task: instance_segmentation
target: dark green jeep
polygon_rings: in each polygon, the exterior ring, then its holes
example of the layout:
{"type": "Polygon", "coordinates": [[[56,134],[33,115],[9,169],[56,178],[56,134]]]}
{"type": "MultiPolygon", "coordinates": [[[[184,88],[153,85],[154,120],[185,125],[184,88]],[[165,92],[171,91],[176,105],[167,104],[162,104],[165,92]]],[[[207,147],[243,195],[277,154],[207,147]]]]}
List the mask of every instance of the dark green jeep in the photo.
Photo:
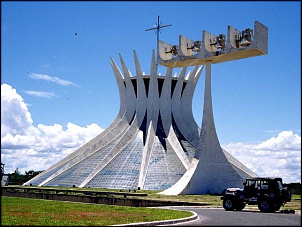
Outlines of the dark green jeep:
{"type": "Polygon", "coordinates": [[[286,202],[291,201],[291,191],[289,187],[284,187],[282,182],[282,178],[260,177],[254,178],[248,178],[244,184],[243,182],[244,187],[243,189],[239,188],[227,188],[224,192],[221,198],[223,201],[223,206],[226,211],[230,211],[235,210],[239,211],[243,209],[247,205],[258,205],[259,210],[263,212],[274,212],[279,210],[281,206],[284,206],[286,202]]]}

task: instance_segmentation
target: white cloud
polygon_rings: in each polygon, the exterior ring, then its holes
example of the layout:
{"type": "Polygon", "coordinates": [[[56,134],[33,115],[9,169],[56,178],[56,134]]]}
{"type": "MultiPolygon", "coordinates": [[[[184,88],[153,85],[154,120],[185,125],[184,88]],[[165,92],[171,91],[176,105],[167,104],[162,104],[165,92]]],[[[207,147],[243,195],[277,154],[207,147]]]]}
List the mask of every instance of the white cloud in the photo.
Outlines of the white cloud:
{"type": "Polygon", "coordinates": [[[270,177],[282,177],[285,183],[301,182],[301,136],[295,134],[291,131],[281,131],[278,135],[258,144],[235,143],[231,143],[226,145],[222,147],[249,168],[253,171],[259,176],[270,177]]]}
{"type": "Polygon", "coordinates": [[[5,164],[5,173],[12,173],[17,167],[22,174],[26,171],[33,170],[37,171],[46,169],[62,159],[67,155],[74,151],[82,145],[86,143],[104,130],[94,123],[86,127],[82,127],[68,122],[66,131],[60,124],[48,125],[39,124],[36,128],[33,124],[33,121],[29,112],[21,96],[10,86],[6,84],[1,84],[1,162],[5,164]]]}
{"type": "MultiPolygon", "coordinates": [[[[68,122],[66,131],[60,124],[48,125],[39,124],[35,127],[22,97],[10,86],[6,84],[1,84],[1,162],[5,164],[5,173],[12,173],[17,167],[21,173],[31,170],[37,171],[46,169],[80,147],[103,131],[97,124],[91,124],[86,127],[82,127],[68,122]]],[[[222,147],[254,172],[260,176],[282,177],[285,183],[301,182],[301,137],[291,131],[281,131],[278,135],[263,142],[254,144],[242,143],[230,143],[222,147]]]]}
{"type": "Polygon", "coordinates": [[[301,150],[301,137],[295,134],[294,135],[292,131],[282,131],[284,132],[280,132],[277,137],[273,137],[270,139],[256,146],[258,147],[255,148],[262,150],[276,151],[285,150],[301,150]]]}
{"type": "Polygon", "coordinates": [[[1,139],[8,133],[14,136],[18,134],[24,134],[27,129],[32,125],[33,121],[27,107],[22,98],[11,86],[6,84],[2,84],[1,87],[1,139]]]}
{"type": "Polygon", "coordinates": [[[70,86],[71,85],[79,87],[79,86],[71,82],[72,81],[63,80],[57,77],[45,75],[46,74],[39,74],[33,73],[29,75],[30,78],[35,79],[43,80],[52,82],[56,83],[60,85],[66,86],[70,86]]]}
{"type": "Polygon", "coordinates": [[[25,91],[25,93],[30,95],[44,98],[48,98],[50,99],[56,96],[53,92],[49,92],[37,91],[25,91]]]}

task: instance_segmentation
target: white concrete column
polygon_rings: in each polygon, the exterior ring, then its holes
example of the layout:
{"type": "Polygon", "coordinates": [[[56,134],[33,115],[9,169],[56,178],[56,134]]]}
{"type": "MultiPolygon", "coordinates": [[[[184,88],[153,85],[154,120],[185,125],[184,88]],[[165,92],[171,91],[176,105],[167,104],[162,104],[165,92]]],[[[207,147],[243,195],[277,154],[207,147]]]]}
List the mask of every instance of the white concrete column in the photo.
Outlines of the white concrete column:
{"type": "Polygon", "coordinates": [[[144,87],[143,74],[138,60],[135,50],[134,53],[134,59],[136,71],[137,92],[136,116],[137,118],[138,127],[140,127],[143,121],[147,108],[147,99],[145,85],[144,87]]]}
{"type": "Polygon", "coordinates": [[[126,94],[127,100],[126,115],[128,123],[131,121],[134,115],[136,108],[136,98],[134,89],[131,79],[132,76],[125,63],[121,55],[122,54],[119,54],[120,60],[122,67],[124,75],[124,79],[126,86],[126,94]]]}
{"type": "Polygon", "coordinates": [[[218,146],[220,149],[220,146],[217,135],[215,127],[214,119],[213,114],[212,101],[211,80],[211,62],[207,62],[206,65],[205,87],[203,113],[201,130],[200,137],[200,143],[201,149],[205,149],[206,143],[211,145],[214,146],[218,146]]]}

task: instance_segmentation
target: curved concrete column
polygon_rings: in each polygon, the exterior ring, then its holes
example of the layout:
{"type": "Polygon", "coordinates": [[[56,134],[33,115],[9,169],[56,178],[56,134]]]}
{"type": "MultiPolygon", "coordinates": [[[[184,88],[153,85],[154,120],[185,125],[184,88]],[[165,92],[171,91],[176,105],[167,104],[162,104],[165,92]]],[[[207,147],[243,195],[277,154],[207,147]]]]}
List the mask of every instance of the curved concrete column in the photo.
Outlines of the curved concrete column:
{"type": "Polygon", "coordinates": [[[143,74],[138,60],[136,52],[134,50],[134,59],[136,71],[137,97],[136,112],[137,114],[136,115],[137,119],[138,127],[140,127],[144,119],[147,108],[147,100],[146,91],[143,79],[143,74]]]}
{"type": "Polygon", "coordinates": [[[127,104],[126,111],[126,116],[129,123],[130,123],[134,116],[134,115],[136,108],[136,98],[134,89],[133,85],[131,81],[131,77],[132,77],[130,72],[126,66],[124,61],[121,55],[119,54],[122,67],[124,75],[124,79],[126,90],[126,94],[127,100],[125,103],[127,104]]]}
{"type": "Polygon", "coordinates": [[[182,194],[186,187],[189,185],[193,175],[195,173],[197,165],[198,165],[199,161],[199,159],[193,158],[191,162],[189,167],[185,173],[178,182],[177,182],[171,187],[163,191],[158,193],[158,194],[169,195],[177,195],[182,194]]]}
{"type": "Polygon", "coordinates": [[[172,125],[171,106],[171,88],[172,68],[167,68],[166,74],[165,74],[164,78],[160,77],[157,78],[165,81],[163,83],[161,95],[159,99],[159,108],[162,121],[165,133],[167,135],[169,134],[170,126],[172,125]]]}
{"type": "MultiPolygon", "coordinates": [[[[187,138],[187,128],[185,124],[183,123],[182,118],[181,99],[181,92],[183,87],[185,75],[186,73],[187,67],[183,67],[181,71],[177,79],[177,80],[172,97],[171,103],[172,107],[172,114],[177,125],[180,130],[184,136],[185,137],[187,138]]],[[[173,77],[173,80],[176,80],[176,78],[174,79],[173,77]]]]}
{"type": "Polygon", "coordinates": [[[186,135],[186,139],[194,146],[197,147],[197,146],[199,142],[199,132],[200,130],[194,118],[192,110],[192,101],[195,88],[202,71],[203,67],[204,66],[198,66],[194,67],[193,71],[188,74],[187,80],[187,84],[183,91],[183,93],[180,100],[180,106],[182,117],[182,124],[186,126],[182,130],[185,135],[186,135]]]}
{"type": "Polygon", "coordinates": [[[119,117],[123,117],[125,113],[127,104],[126,94],[126,90],[124,82],[124,78],[118,67],[112,58],[111,57],[111,61],[110,61],[113,72],[115,76],[118,87],[119,92],[120,106],[119,112],[118,115],[119,117]]]}
{"type": "Polygon", "coordinates": [[[176,135],[173,129],[172,124],[170,127],[169,133],[167,137],[167,138],[175,152],[182,163],[186,169],[188,169],[190,165],[190,162],[185,152],[180,144],[176,135]]]}
{"type": "Polygon", "coordinates": [[[155,128],[156,131],[158,118],[159,108],[159,98],[158,87],[156,69],[155,56],[154,49],[152,52],[152,57],[150,73],[150,80],[148,97],[147,102],[147,126],[152,120],[153,128],[154,130],[155,128]]]}
{"type": "Polygon", "coordinates": [[[153,127],[152,120],[151,120],[148,126],[146,142],[145,146],[143,148],[143,152],[142,156],[140,172],[139,177],[138,188],[142,189],[144,188],[144,184],[145,182],[148,169],[148,167],[152,152],[154,144],[155,138],[155,130],[153,127]]]}

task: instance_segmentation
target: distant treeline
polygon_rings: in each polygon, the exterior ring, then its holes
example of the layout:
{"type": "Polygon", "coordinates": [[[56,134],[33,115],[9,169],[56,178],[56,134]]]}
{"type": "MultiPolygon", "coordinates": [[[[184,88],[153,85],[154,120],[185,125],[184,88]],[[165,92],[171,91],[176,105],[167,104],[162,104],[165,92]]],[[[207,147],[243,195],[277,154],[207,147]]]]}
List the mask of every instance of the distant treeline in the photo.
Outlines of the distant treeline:
{"type": "Polygon", "coordinates": [[[301,195],[301,183],[291,183],[289,184],[284,184],[284,186],[290,187],[291,191],[292,194],[296,194],[301,195]]]}
{"type": "Polygon", "coordinates": [[[9,174],[4,174],[8,176],[8,185],[21,185],[26,182],[28,181],[43,171],[36,171],[32,170],[28,171],[25,171],[25,174],[21,174],[17,167],[17,169],[14,172],[9,174]]]}

